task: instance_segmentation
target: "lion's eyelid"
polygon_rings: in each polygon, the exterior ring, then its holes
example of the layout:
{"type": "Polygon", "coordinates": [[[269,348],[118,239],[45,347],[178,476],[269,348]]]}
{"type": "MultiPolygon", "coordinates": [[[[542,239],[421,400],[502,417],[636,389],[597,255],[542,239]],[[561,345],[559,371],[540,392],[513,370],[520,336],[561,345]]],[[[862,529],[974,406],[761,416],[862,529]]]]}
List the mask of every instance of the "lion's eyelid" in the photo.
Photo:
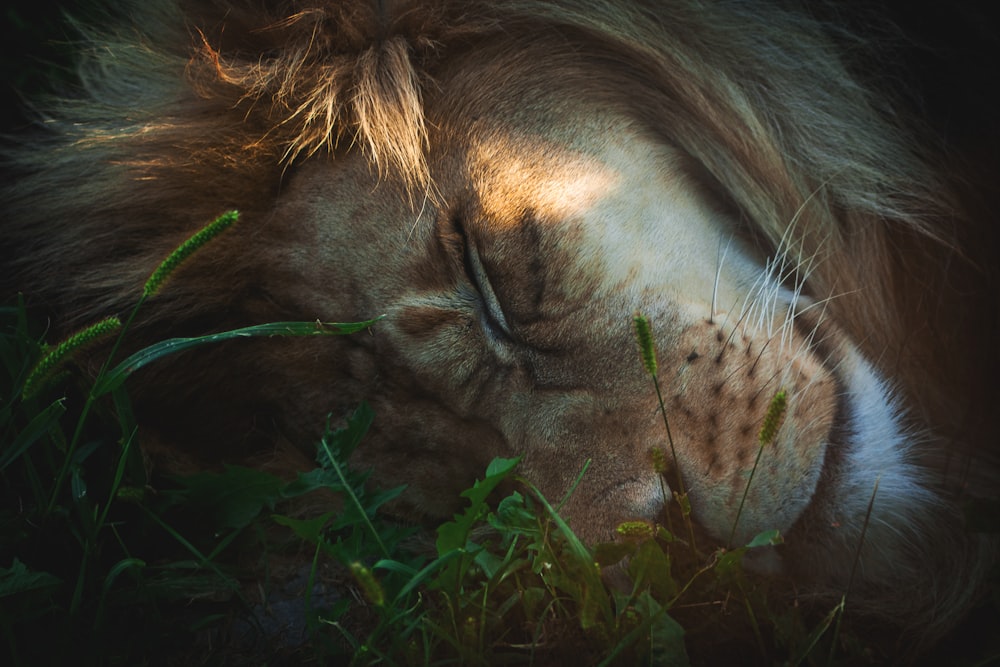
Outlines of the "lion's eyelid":
{"type": "Polygon", "coordinates": [[[460,241],[462,256],[461,264],[467,279],[480,297],[483,314],[484,325],[494,336],[513,341],[515,337],[505,315],[480,256],[478,250],[464,227],[461,217],[454,214],[449,220],[450,230],[460,241]]]}
{"type": "Polygon", "coordinates": [[[509,340],[514,338],[511,328],[506,318],[497,296],[493,288],[487,272],[475,247],[466,242],[465,251],[466,266],[469,276],[482,298],[489,324],[496,325],[509,340]]]}

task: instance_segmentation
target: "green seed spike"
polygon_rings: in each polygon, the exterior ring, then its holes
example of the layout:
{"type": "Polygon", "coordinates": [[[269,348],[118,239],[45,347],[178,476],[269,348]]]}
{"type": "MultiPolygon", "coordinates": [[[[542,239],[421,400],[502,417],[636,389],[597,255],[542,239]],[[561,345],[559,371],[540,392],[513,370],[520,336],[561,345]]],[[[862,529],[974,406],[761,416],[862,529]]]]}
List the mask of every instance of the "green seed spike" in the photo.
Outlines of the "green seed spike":
{"type": "Polygon", "coordinates": [[[51,376],[64,362],[81,349],[95,342],[120,328],[121,322],[118,317],[110,316],[72,335],[46,353],[38,362],[26,379],[22,392],[22,397],[27,398],[34,394],[45,379],[51,376]]]}
{"type": "Polygon", "coordinates": [[[350,569],[361,587],[365,595],[372,604],[379,607],[383,606],[385,602],[384,592],[381,586],[370,569],[364,566],[362,563],[356,561],[350,564],[350,569]]]}
{"type": "Polygon", "coordinates": [[[750,487],[765,447],[773,442],[784,419],[787,407],[787,392],[782,388],[774,396],[771,401],[760,431],[758,437],[759,446],[754,463],[749,475],[732,527],[729,539],[727,543],[727,548],[731,548],[734,540],[737,527],[750,487]]]}
{"type": "Polygon", "coordinates": [[[649,539],[654,536],[654,527],[645,521],[637,520],[623,522],[617,526],[616,531],[621,537],[631,540],[641,541],[649,539]]]}
{"type": "Polygon", "coordinates": [[[655,348],[649,322],[644,315],[637,313],[633,319],[637,337],[644,365],[648,373],[652,376],[656,376],[657,372],[657,362],[655,348]]]}
{"type": "Polygon", "coordinates": [[[666,457],[666,453],[662,447],[653,447],[651,450],[651,456],[653,464],[653,468],[656,473],[661,475],[666,473],[668,471],[668,467],[666,457]]]}
{"type": "MultiPolygon", "coordinates": [[[[657,375],[657,361],[655,347],[649,321],[642,313],[636,312],[633,318],[634,325],[643,363],[653,382],[661,415],[664,423],[676,474],[678,491],[674,495],[682,509],[689,535],[692,553],[697,554],[694,536],[693,527],[689,519],[690,507],[681,473],[657,375]]],[[[660,455],[654,449],[653,454],[653,465],[657,472],[661,472],[661,487],[665,498],[669,497],[668,491],[662,477],[662,472],[667,469],[666,463],[660,455]]],[[[670,516],[668,512],[668,522],[670,516]]]]}
{"type": "Polygon", "coordinates": [[[115,495],[117,499],[126,502],[135,504],[141,502],[145,497],[146,493],[146,489],[142,487],[130,486],[121,486],[118,490],[115,495]]]}
{"type": "Polygon", "coordinates": [[[771,401],[760,431],[758,439],[761,446],[765,446],[773,442],[784,420],[787,407],[787,395],[785,390],[781,389],[774,396],[771,401]]]}
{"type": "Polygon", "coordinates": [[[165,259],[150,276],[144,287],[143,298],[151,297],[157,293],[175,269],[188,259],[196,251],[230,227],[238,220],[239,212],[234,210],[226,212],[204,227],[184,242],[165,259]]]}

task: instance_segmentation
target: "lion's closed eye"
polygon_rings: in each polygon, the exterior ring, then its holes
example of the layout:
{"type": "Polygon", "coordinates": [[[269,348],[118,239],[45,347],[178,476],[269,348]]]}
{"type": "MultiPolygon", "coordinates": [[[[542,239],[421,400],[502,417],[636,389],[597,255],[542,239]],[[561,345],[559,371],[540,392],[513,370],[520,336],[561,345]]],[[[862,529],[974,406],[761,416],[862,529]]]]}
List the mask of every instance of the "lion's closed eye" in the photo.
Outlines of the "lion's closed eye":
{"type": "Polygon", "coordinates": [[[479,248],[470,236],[460,216],[451,216],[450,223],[455,235],[460,239],[464,276],[478,293],[480,320],[484,329],[493,342],[510,342],[515,338],[493,286],[491,278],[482,261],[479,248]]]}

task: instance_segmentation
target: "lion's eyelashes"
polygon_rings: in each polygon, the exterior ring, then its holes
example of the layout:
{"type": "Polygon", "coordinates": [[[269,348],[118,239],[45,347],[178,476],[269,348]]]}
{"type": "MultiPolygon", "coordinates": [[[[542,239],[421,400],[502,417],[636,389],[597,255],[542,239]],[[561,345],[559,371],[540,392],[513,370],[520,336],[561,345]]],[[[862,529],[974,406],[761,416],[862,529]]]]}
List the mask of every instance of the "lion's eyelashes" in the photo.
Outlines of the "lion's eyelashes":
{"type": "Polygon", "coordinates": [[[460,217],[456,215],[451,217],[449,226],[452,238],[457,239],[460,244],[462,256],[462,267],[466,278],[476,291],[480,299],[481,312],[484,329],[495,339],[516,340],[479,253],[476,247],[465,228],[460,217]]]}
{"type": "Polygon", "coordinates": [[[478,253],[473,247],[467,245],[465,253],[467,271],[470,279],[473,283],[482,298],[484,318],[488,327],[495,333],[500,330],[505,338],[513,340],[514,336],[502,308],[478,253]]]}

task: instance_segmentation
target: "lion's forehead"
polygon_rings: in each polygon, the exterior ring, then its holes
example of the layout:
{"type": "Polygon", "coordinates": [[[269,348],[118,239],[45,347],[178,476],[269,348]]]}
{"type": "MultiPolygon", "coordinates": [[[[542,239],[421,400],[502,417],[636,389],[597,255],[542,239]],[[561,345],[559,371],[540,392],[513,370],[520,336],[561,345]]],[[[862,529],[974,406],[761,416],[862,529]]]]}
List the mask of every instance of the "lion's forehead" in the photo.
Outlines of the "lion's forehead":
{"type": "Polygon", "coordinates": [[[759,274],[761,269],[734,256],[721,266],[722,251],[732,240],[734,224],[708,202],[686,174],[674,148],[642,135],[621,118],[610,135],[593,129],[587,152],[540,136],[495,136],[472,143],[467,154],[467,189],[476,201],[476,214],[470,222],[481,236],[485,260],[495,268],[499,285],[517,285],[530,272],[524,267],[530,257],[547,268],[544,277],[557,300],[586,298],[596,305],[596,296],[615,295],[629,299],[635,309],[650,300],[705,304],[714,297],[729,305],[759,274]],[[722,270],[730,278],[717,285],[716,276],[722,270]]]}

